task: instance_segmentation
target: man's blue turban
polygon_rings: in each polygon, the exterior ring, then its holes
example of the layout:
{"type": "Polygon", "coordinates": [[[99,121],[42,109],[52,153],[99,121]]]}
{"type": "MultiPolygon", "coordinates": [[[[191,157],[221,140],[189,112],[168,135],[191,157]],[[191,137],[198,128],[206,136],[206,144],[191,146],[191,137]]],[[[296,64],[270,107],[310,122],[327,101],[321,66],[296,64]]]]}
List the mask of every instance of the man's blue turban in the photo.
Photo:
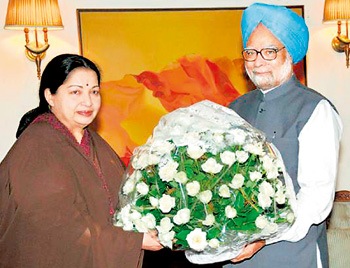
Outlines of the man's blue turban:
{"type": "Polygon", "coordinates": [[[302,60],[306,54],[308,49],[309,33],[308,28],[303,18],[301,17],[293,11],[283,6],[272,5],[260,3],[254,3],[244,10],[241,25],[243,44],[245,48],[250,35],[260,22],[261,23],[270,30],[277,39],[284,45],[291,56],[294,64],[302,60]]]}

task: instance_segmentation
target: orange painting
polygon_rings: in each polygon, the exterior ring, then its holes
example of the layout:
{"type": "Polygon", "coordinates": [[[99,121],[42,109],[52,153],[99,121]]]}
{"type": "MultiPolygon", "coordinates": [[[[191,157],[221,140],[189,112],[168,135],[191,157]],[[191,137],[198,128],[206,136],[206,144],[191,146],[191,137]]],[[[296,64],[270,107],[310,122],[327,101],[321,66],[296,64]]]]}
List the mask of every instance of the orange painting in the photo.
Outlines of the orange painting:
{"type": "MultiPolygon", "coordinates": [[[[78,18],[81,54],[91,59],[98,64],[102,73],[101,91],[103,104],[94,126],[99,133],[104,137],[127,164],[134,148],[146,142],[161,117],[167,113],[181,107],[185,107],[205,99],[227,106],[233,100],[253,88],[245,74],[241,54],[242,46],[240,28],[240,20],[243,9],[238,8],[228,9],[194,9],[138,10],[116,9],[100,10],[86,9],[78,10],[78,18]]],[[[306,85],[305,66],[304,61],[295,66],[296,75],[306,85]]],[[[302,15],[302,7],[292,7],[297,12],[302,15]]]]}

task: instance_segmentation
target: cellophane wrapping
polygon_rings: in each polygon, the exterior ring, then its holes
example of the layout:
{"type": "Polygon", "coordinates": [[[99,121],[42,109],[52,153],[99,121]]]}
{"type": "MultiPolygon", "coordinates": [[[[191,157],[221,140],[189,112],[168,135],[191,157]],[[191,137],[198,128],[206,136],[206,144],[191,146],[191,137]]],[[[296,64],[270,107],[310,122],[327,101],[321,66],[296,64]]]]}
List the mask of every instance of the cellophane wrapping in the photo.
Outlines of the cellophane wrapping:
{"type": "Polygon", "coordinates": [[[232,110],[209,101],[202,101],[186,108],[180,108],[163,116],[154,130],[152,135],[145,144],[136,148],[126,171],[119,195],[119,206],[115,214],[114,224],[127,231],[146,232],[156,229],[160,241],[164,246],[176,250],[184,250],[188,260],[194,263],[201,264],[224,261],[236,257],[247,243],[263,239],[276,238],[293,224],[295,217],[295,196],[291,180],[286,171],[280,153],[272,144],[267,142],[264,133],[254,128],[232,110]]]}

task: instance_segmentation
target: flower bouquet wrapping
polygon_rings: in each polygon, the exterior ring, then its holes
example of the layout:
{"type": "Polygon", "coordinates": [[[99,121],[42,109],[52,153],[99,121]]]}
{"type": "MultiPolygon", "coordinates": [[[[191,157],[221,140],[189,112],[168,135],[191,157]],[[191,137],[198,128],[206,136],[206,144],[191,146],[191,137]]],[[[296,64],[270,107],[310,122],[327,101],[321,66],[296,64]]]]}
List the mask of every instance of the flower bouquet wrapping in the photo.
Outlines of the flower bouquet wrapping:
{"type": "Polygon", "coordinates": [[[160,241],[163,245],[174,250],[185,250],[186,257],[193,263],[211,263],[231,259],[237,256],[246,244],[257,240],[276,238],[293,224],[295,212],[294,207],[295,197],[290,177],[285,171],[282,159],[277,149],[266,141],[264,134],[250,125],[232,110],[209,101],[202,101],[186,108],[180,108],[164,116],[154,130],[153,134],[145,144],[135,149],[129,165],[119,194],[120,202],[114,218],[115,225],[129,231],[146,232],[150,230],[157,230],[160,241]]]}

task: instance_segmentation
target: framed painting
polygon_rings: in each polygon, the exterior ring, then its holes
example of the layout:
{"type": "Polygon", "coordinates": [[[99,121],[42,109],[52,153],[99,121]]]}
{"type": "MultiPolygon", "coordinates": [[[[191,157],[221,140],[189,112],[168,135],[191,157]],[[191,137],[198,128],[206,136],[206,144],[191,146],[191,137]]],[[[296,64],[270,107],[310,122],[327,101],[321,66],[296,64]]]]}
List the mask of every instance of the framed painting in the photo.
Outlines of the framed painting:
{"type": "MultiPolygon", "coordinates": [[[[238,97],[253,88],[245,73],[241,54],[242,46],[240,24],[243,8],[198,8],[190,9],[77,9],[80,46],[80,53],[97,63],[102,73],[101,91],[103,104],[101,110],[94,126],[101,136],[105,138],[126,163],[134,148],[145,143],[162,116],[169,112],[181,107],[185,107],[202,100],[207,99],[225,106],[238,97]]],[[[303,61],[294,67],[298,78],[306,85],[306,75],[305,62],[303,61]]],[[[299,14],[303,16],[303,5],[290,7],[299,14]]]]}

